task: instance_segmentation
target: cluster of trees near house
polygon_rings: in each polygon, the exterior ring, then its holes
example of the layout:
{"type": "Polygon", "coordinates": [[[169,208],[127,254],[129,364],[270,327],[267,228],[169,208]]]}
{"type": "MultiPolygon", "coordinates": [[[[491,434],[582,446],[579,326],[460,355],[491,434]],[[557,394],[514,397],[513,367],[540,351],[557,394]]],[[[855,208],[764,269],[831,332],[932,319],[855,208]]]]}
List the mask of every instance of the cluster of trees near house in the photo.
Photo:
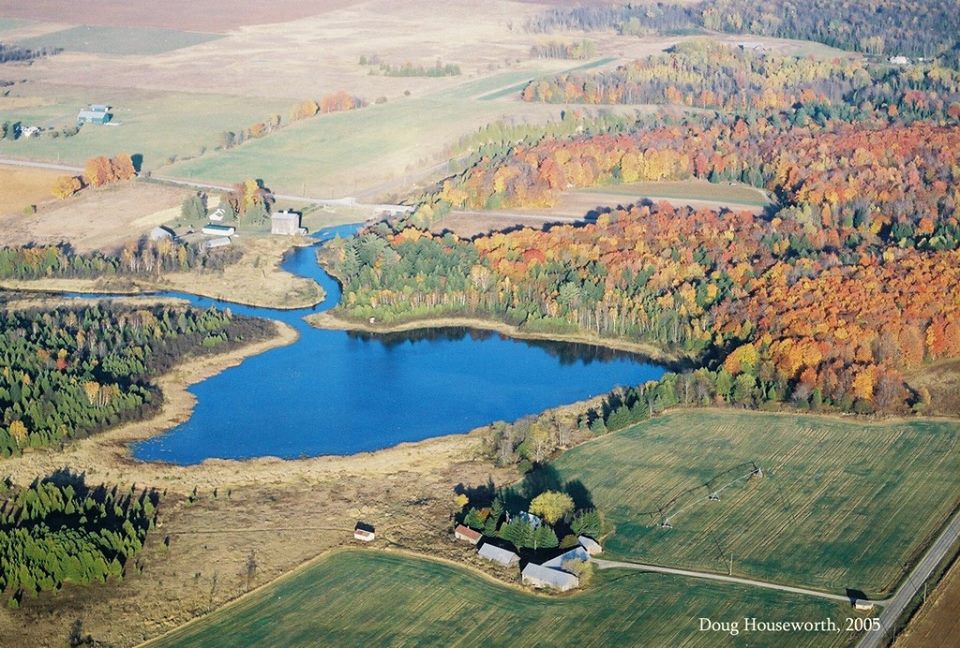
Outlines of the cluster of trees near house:
{"type": "Polygon", "coordinates": [[[704,109],[759,113],[788,110],[797,105],[828,106],[849,118],[861,120],[874,116],[898,117],[900,122],[920,119],[956,123],[960,120],[960,72],[931,62],[907,68],[870,64],[858,59],[828,60],[760,53],[735,46],[695,40],[678,44],[669,51],[629,63],[609,72],[571,72],[530,82],[521,93],[523,100],[557,103],[616,104],[665,104],[704,109]]]}
{"type": "MultiPolygon", "coordinates": [[[[483,161],[447,183],[424,206],[435,213],[450,205],[473,207],[550,205],[559,190],[621,182],[696,178],[745,182],[774,192],[782,204],[774,216],[645,204],[613,211],[584,226],[496,233],[468,241],[407,226],[397,231],[383,224],[352,240],[336,242],[326,253],[346,289],[340,309],[343,316],[391,321],[439,315],[480,315],[546,333],[588,332],[597,336],[647,340],[725,369],[742,389],[736,402],[801,401],[846,409],[899,411],[923,400],[904,386],[903,373],[929,361],[960,356],[958,251],[960,232],[957,216],[960,132],[919,122],[910,126],[836,122],[798,126],[778,114],[752,120],[720,117],[700,124],[668,125],[621,135],[606,134],[512,146],[507,153],[483,161]]],[[[713,395],[729,402],[732,393],[721,386],[713,395]]]]}
{"type": "Polygon", "coordinates": [[[570,59],[581,60],[592,58],[596,53],[596,43],[588,39],[582,39],[579,41],[570,42],[560,41],[548,41],[531,46],[530,53],[531,57],[538,58],[570,59]]]}
{"type": "Polygon", "coordinates": [[[104,156],[97,156],[89,159],[85,162],[83,174],[79,176],[67,175],[59,176],[55,182],[52,191],[53,195],[60,199],[65,199],[75,194],[88,186],[98,187],[132,179],[136,176],[136,169],[132,157],[124,152],[111,158],[104,156]]]}
{"type": "Polygon", "coordinates": [[[29,447],[41,447],[97,432],[127,421],[143,418],[160,407],[161,395],[149,381],[188,355],[210,353],[269,336],[268,322],[233,316],[230,312],[163,305],[139,308],[99,304],[42,311],[33,310],[11,311],[0,315],[0,456],[9,456],[29,447]]]}
{"type": "Polygon", "coordinates": [[[960,17],[952,0],[926,0],[922,2],[907,0],[874,0],[868,3],[857,0],[703,0],[693,3],[678,4],[648,0],[622,5],[595,5],[553,8],[529,19],[525,28],[532,32],[549,32],[557,30],[613,30],[630,35],[683,33],[692,30],[707,30],[821,42],[841,49],[879,55],[905,55],[917,57],[935,57],[956,47],[960,31],[960,17]]]}
{"type": "Polygon", "coordinates": [[[566,548],[578,546],[578,535],[585,535],[596,538],[603,533],[604,521],[603,514],[593,508],[577,509],[573,498],[567,493],[554,490],[545,490],[531,499],[527,508],[529,513],[540,518],[538,522],[515,512],[512,516],[507,512],[504,498],[497,495],[488,506],[467,506],[468,501],[464,501],[460,515],[463,524],[482,533],[485,537],[509,542],[518,550],[528,549],[535,551],[559,547],[566,548]]]}
{"type": "Polygon", "coordinates": [[[88,487],[80,477],[58,474],[52,479],[37,480],[27,488],[15,488],[7,484],[0,485],[0,593],[8,594],[7,607],[18,608],[24,596],[61,589],[67,583],[81,585],[122,578],[130,560],[142,547],[148,531],[155,521],[160,495],[153,489],[88,487]]]}

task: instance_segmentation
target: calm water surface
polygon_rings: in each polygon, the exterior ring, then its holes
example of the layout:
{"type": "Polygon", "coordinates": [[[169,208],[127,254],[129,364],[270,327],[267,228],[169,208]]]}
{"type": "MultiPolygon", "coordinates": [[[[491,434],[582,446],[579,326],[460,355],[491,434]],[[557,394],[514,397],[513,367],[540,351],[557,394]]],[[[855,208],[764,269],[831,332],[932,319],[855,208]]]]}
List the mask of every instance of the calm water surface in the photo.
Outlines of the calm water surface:
{"type": "MultiPolygon", "coordinates": [[[[334,307],[340,299],[340,286],[317,265],[314,248],[299,248],[283,264],[288,271],[317,280],[328,294],[325,303],[312,308],[287,311],[230,304],[234,313],[282,320],[297,329],[300,337],[296,343],[255,356],[189,388],[198,398],[192,418],[164,434],[133,445],[135,458],[192,465],[208,458],[242,459],[263,456],[293,457],[357,453],[447,434],[464,432],[496,420],[509,420],[608,391],[618,384],[635,384],[662,376],[664,369],[632,355],[585,345],[514,340],[491,333],[466,329],[430,329],[409,334],[374,335],[315,329],[302,320],[305,315],[334,307]]],[[[326,229],[317,234],[318,242],[354,233],[356,224],[326,229]]],[[[186,299],[198,307],[225,306],[215,300],[179,293],[163,294],[186,299]]]]}

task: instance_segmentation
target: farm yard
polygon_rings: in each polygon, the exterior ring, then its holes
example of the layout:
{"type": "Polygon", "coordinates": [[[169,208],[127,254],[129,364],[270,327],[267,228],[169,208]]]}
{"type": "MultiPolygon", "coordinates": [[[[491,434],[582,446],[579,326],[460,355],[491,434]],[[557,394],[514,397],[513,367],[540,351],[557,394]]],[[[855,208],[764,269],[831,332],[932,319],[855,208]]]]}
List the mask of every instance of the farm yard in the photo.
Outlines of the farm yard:
{"type": "Polygon", "coordinates": [[[732,557],[734,575],[842,593],[848,588],[860,589],[874,599],[887,595],[902,579],[908,565],[919,554],[960,501],[960,491],[955,478],[960,468],[960,424],[934,420],[870,424],[820,417],[721,411],[687,411],[669,414],[571,449],[550,466],[562,483],[579,482],[617,529],[604,543],[609,557],[676,567],[726,573],[732,557]],[[726,484],[751,472],[754,463],[763,470],[763,478],[741,479],[719,493],[719,502],[707,498],[726,484]],[[659,527],[665,519],[673,528],[659,527]]]}
{"type": "MultiPolygon", "coordinates": [[[[818,621],[829,617],[842,626],[843,617],[850,612],[843,604],[753,589],[643,574],[599,573],[591,590],[571,596],[545,598],[523,592],[459,567],[435,561],[375,551],[343,551],[326,556],[311,565],[219,611],[147,644],[152,648],[176,648],[254,645],[312,646],[321,637],[326,645],[429,646],[529,646],[562,645],[573,635],[581,646],[632,645],[641,636],[646,645],[723,646],[739,645],[743,638],[719,632],[699,632],[698,617],[731,620],[747,616],[818,621]]],[[[790,633],[791,646],[850,646],[855,633],[790,633]]],[[[775,633],[750,634],[750,646],[782,646],[783,636],[775,633]]]]}

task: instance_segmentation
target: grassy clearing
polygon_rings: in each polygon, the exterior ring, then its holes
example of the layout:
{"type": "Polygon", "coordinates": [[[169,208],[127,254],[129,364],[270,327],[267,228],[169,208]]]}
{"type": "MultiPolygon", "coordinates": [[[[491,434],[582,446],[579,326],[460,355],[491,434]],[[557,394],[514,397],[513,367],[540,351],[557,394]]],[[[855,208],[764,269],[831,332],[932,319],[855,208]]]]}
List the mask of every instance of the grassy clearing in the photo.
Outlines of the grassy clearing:
{"type": "Polygon", "coordinates": [[[579,480],[617,528],[604,547],[611,557],[726,573],[732,554],[735,574],[841,592],[848,587],[860,589],[875,598],[887,594],[904,575],[904,565],[914,560],[960,500],[960,425],[946,421],[914,421],[872,426],[822,417],[715,411],[687,411],[664,416],[570,450],[551,465],[563,482],[579,480]],[[755,462],[763,468],[765,478],[739,482],[723,491],[719,502],[707,500],[708,493],[751,469],[743,462],[755,462]],[[658,528],[658,508],[689,489],[693,489],[668,510],[673,529],[658,528]]]}
{"type": "Polygon", "coordinates": [[[641,182],[584,189],[577,193],[607,194],[653,198],[657,199],[692,200],[755,206],[765,206],[770,204],[756,188],[738,184],[718,184],[701,181],[666,181],[662,182],[641,182]]]}
{"type": "MultiPolygon", "coordinates": [[[[494,92],[479,97],[479,101],[488,101],[500,99],[511,95],[520,93],[531,80],[529,77],[523,81],[507,87],[502,88],[494,92]]],[[[605,65],[616,60],[616,57],[600,58],[566,70],[567,72],[584,71],[605,65]]],[[[541,78],[544,74],[538,74],[533,78],[541,78]]]]}
{"type": "MultiPolygon", "coordinates": [[[[249,142],[239,147],[176,164],[162,172],[173,176],[223,182],[253,176],[265,178],[274,190],[312,195],[348,195],[362,188],[409,172],[413,173],[437,161],[433,158],[442,154],[445,145],[473,129],[517,110],[507,105],[430,96],[402,99],[353,111],[329,114],[300,122],[262,139],[249,142]]],[[[535,108],[519,114],[540,115],[559,113],[559,109],[546,111],[535,108]]]]}
{"type": "Polygon", "coordinates": [[[216,34],[140,27],[123,27],[89,26],[85,25],[73,27],[48,34],[20,41],[18,45],[29,48],[58,47],[66,51],[116,55],[153,55],[188,47],[210,41],[222,37],[216,34]]]}
{"type": "MultiPolygon", "coordinates": [[[[760,590],[640,574],[598,574],[595,588],[579,595],[550,598],[531,595],[477,576],[464,569],[433,561],[372,551],[338,552],[260,592],[148,645],[168,647],[363,645],[390,646],[523,646],[576,645],[587,646],[638,645],[728,646],[743,640],[723,633],[699,632],[699,616],[732,621],[747,616],[770,619],[820,620],[829,616],[841,623],[848,610],[845,605],[760,590]]],[[[791,646],[841,646],[853,641],[852,634],[790,633],[791,646]]],[[[783,646],[783,634],[750,634],[750,646],[783,646]]]]}
{"type": "MultiPolygon", "coordinates": [[[[239,130],[274,113],[285,115],[296,100],[280,98],[243,98],[226,95],[165,92],[122,88],[88,88],[30,83],[16,86],[16,94],[36,98],[35,104],[4,111],[4,118],[30,125],[62,127],[75,124],[77,111],[88,103],[109,103],[113,108],[115,126],[86,125],[76,136],[52,138],[45,135],[16,141],[0,140],[0,154],[27,159],[58,160],[64,163],[80,165],[88,158],[102,154],[113,155],[119,152],[144,155],[144,170],[153,170],[166,163],[173,156],[197,156],[202,149],[211,150],[219,144],[219,133],[225,130],[239,130]]],[[[242,177],[230,177],[229,182],[237,181],[242,177]]]]}

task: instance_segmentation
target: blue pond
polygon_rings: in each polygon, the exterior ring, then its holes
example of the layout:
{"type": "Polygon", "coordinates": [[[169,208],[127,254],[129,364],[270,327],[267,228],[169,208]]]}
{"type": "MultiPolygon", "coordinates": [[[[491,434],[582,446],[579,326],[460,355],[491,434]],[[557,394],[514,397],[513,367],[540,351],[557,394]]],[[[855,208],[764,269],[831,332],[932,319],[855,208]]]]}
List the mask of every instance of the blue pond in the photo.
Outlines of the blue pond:
{"type": "MultiPolygon", "coordinates": [[[[164,434],[134,445],[132,454],[139,459],[194,465],[208,458],[242,459],[263,456],[290,458],[369,451],[451,433],[461,433],[496,420],[509,420],[602,393],[619,384],[635,384],[662,376],[664,369],[637,356],[585,345],[515,340],[487,332],[464,329],[428,329],[409,334],[373,335],[315,329],[302,320],[306,314],[334,307],[341,297],[338,284],[317,265],[314,248],[299,248],[283,264],[288,271],[317,280],[327,292],[326,302],[312,309],[280,310],[229,304],[234,313],[282,320],[296,328],[301,338],[294,344],[263,353],[189,388],[199,399],[191,419],[164,434]]],[[[315,236],[319,242],[354,233],[356,225],[324,229],[315,236]]],[[[215,300],[179,293],[163,294],[186,299],[198,307],[225,306],[215,300]]]]}

